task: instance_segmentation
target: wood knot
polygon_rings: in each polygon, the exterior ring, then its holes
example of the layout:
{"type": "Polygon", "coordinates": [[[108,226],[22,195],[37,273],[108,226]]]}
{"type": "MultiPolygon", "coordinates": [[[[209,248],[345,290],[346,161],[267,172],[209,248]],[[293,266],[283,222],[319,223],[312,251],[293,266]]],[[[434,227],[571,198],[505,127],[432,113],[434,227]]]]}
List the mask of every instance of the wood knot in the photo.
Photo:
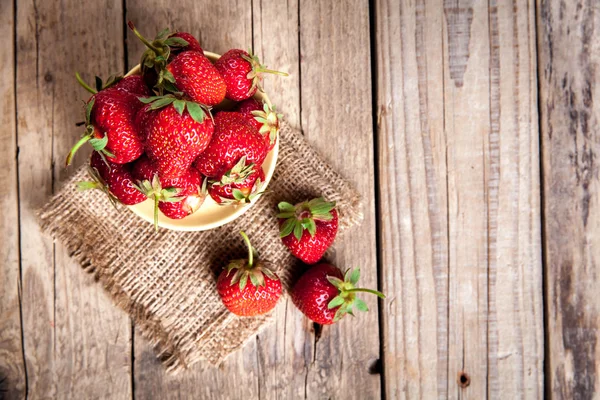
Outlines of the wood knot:
{"type": "Polygon", "coordinates": [[[458,384],[461,388],[465,388],[469,386],[470,384],[470,378],[468,374],[466,372],[462,371],[460,372],[459,372],[457,380],[458,384]]]}

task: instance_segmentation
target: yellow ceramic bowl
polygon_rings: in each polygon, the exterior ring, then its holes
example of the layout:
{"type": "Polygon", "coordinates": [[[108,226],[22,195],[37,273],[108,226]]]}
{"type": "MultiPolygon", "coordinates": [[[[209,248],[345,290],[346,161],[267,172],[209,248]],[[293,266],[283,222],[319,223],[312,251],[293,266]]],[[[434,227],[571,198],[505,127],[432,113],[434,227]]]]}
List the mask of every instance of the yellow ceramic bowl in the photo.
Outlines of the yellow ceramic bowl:
{"type": "MultiPolygon", "coordinates": [[[[250,208],[258,199],[257,197],[251,204],[231,205],[219,205],[208,195],[202,206],[193,214],[182,219],[178,220],[168,218],[159,212],[158,223],[160,227],[173,230],[186,231],[200,231],[212,229],[223,225],[236,219],[250,208]]],[[[270,151],[265,160],[262,167],[265,174],[265,189],[268,184],[273,174],[278,156],[279,140],[278,139],[275,147],[270,151]]],[[[153,225],[153,201],[147,200],[143,202],[128,208],[137,215],[153,225]]],[[[264,92],[258,91],[254,96],[257,100],[266,102],[271,105],[269,98],[264,92]]],[[[128,72],[126,76],[135,75],[140,75],[142,71],[139,64],[128,72]]],[[[220,58],[220,55],[204,51],[205,55],[213,62],[220,58]]]]}

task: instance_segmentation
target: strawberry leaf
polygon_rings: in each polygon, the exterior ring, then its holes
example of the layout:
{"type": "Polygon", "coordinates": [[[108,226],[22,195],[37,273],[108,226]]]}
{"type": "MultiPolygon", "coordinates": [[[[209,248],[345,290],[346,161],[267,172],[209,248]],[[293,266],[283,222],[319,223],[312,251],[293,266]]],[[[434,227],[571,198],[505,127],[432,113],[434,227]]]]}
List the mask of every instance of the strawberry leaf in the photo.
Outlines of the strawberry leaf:
{"type": "Polygon", "coordinates": [[[291,204],[286,202],[280,202],[278,205],[279,210],[283,212],[290,212],[294,213],[295,212],[295,208],[294,205],[291,204]]]}
{"type": "Polygon", "coordinates": [[[242,274],[242,275],[239,282],[239,286],[240,290],[244,290],[245,286],[246,288],[248,278],[248,274],[242,274]]]}
{"type": "Polygon", "coordinates": [[[183,112],[186,106],[186,102],[182,100],[176,100],[173,102],[173,106],[180,116],[183,112]]]}
{"type": "Polygon", "coordinates": [[[297,222],[293,219],[287,219],[282,225],[280,231],[280,237],[285,237],[289,235],[293,232],[295,226],[295,222],[297,222]]]}
{"type": "Polygon", "coordinates": [[[165,40],[164,44],[165,44],[172,47],[184,47],[189,45],[189,42],[188,42],[182,38],[176,37],[171,37],[166,40],[165,40]]]}
{"type": "Polygon", "coordinates": [[[150,108],[153,110],[159,109],[168,105],[172,103],[176,100],[174,97],[162,97],[152,103],[150,108]]]}
{"type": "Polygon", "coordinates": [[[252,284],[256,287],[260,286],[259,285],[259,282],[257,277],[254,273],[250,273],[249,276],[252,284]]]}
{"type": "Polygon", "coordinates": [[[159,32],[155,38],[155,40],[160,40],[165,38],[166,37],[170,34],[170,32],[169,28],[166,28],[159,32]]]}
{"type": "Polygon", "coordinates": [[[360,278],[360,268],[357,268],[353,270],[350,276],[349,281],[352,285],[356,285],[358,282],[360,278]]]}
{"type": "Polygon", "coordinates": [[[168,70],[163,70],[162,73],[163,79],[164,79],[169,82],[174,83],[175,83],[175,78],[172,73],[168,70]]]}
{"type": "Polygon", "coordinates": [[[103,88],[103,83],[101,78],[97,76],[95,76],[95,83],[97,91],[101,91],[103,88]]]}
{"type": "Polygon", "coordinates": [[[341,296],[335,296],[328,304],[328,308],[331,309],[342,305],[345,301],[341,296]]]}
{"type": "Polygon", "coordinates": [[[163,98],[163,96],[151,96],[149,97],[138,97],[138,100],[145,104],[148,104],[153,102],[159,99],[163,98]]]}
{"type": "Polygon", "coordinates": [[[245,197],[241,190],[237,189],[233,189],[232,192],[233,197],[237,200],[240,201],[244,200],[245,198],[245,197]]]}
{"type": "Polygon", "coordinates": [[[303,233],[303,228],[301,224],[299,223],[295,223],[295,224],[293,232],[294,235],[297,240],[301,240],[303,233]]]}
{"type": "Polygon", "coordinates": [[[205,118],[205,114],[204,110],[200,107],[200,105],[194,102],[189,101],[187,102],[186,103],[188,112],[190,115],[196,122],[201,123],[203,122],[205,118]]]}
{"type": "Polygon", "coordinates": [[[105,134],[104,137],[100,139],[96,138],[93,138],[89,140],[90,145],[97,151],[102,151],[106,146],[108,142],[108,138],[105,134]]]}
{"type": "Polygon", "coordinates": [[[365,312],[369,311],[369,310],[365,302],[362,300],[358,298],[357,297],[354,301],[354,304],[359,311],[365,312]]]}
{"type": "Polygon", "coordinates": [[[342,286],[343,282],[342,280],[336,277],[330,276],[326,276],[327,280],[335,287],[339,289],[342,286]]]}
{"type": "Polygon", "coordinates": [[[277,218],[286,219],[296,216],[294,212],[284,212],[276,215],[277,218]]]}
{"type": "Polygon", "coordinates": [[[86,120],[87,124],[90,124],[91,118],[92,109],[94,105],[95,101],[95,97],[92,97],[92,98],[88,103],[86,107],[86,120]]]}

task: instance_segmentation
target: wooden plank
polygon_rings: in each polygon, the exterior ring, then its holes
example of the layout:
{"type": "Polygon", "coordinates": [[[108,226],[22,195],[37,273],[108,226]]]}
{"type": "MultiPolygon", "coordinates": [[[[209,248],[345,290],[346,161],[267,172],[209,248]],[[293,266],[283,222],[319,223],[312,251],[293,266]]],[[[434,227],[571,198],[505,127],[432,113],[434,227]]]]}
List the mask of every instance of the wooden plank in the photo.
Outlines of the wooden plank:
{"type": "MultiPolygon", "coordinates": [[[[0,248],[0,304],[0,397],[3,393],[8,398],[24,398],[26,391],[26,376],[21,337],[20,295],[19,244],[19,222],[18,198],[15,95],[14,76],[14,46],[8,45],[5,50],[5,63],[0,64],[0,73],[4,78],[0,83],[0,97],[3,111],[0,117],[0,151],[5,157],[0,158],[0,184],[5,190],[0,199],[0,235],[3,239],[3,244],[0,248]]],[[[0,33],[7,44],[14,43],[15,16],[12,2],[1,2],[0,7],[0,33]]]]}
{"type": "MultiPolygon", "coordinates": [[[[137,331],[134,344],[135,350],[135,397],[140,399],[155,398],[187,398],[191,399],[220,397],[225,398],[257,398],[259,395],[256,344],[253,340],[241,351],[234,353],[218,368],[208,364],[199,363],[187,371],[176,376],[169,376],[156,358],[154,351],[137,331]]],[[[199,3],[191,0],[178,3],[178,9],[186,12],[173,12],[172,2],[157,0],[149,1],[127,0],[127,18],[133,21],[142,34],[151,37],[165,27],[189,32],[198,37],[203,48],[221,54],[233,47],[246,49],[252,46],[251,6],[234,1],[224,1],[216,0],[199,3]],[[148,13],[147,9],[152,9],[153,13],[148,13]]],[[[129,32],[127,37],[130,67],[138,63],[143,50],[141,43],[129,32]]]]}
{"type": "Polygon", "coordinates": [[[546,306],[548,346],[547,375],[546,381],[549,394],[554,398],[590,399],[599,397],[600,347],[597,340],[600,327],[600,300],[598,296],[599,280],[597,262],[600,256],[600,238],[597,225],[600,209],[598,198],[599,189],[597,157],[600,152],[599,130],[600,110],[595,103],[599,97],[600,71],[598,67],[600,56],[597,49],[600,44],[598,29],[599,11],[595,2],[538,2],[537,8],[542,146],[543,161],[546,277],[546,306]]]}
{"type": "MultiPolygon", "coordinates": [[[[29,395],[33,397],[82,398],[131,398],[131,365],[130,324],[127,316],[115,308],[99,286],[70,259],[65,250],[40,232],[34,214],[35,209],[43,204],[70,172],[63,169],[64,157],[82,130],[74,125],[83,118],[82,99],[88,98],[74,80],[73,71],[82,70],[89,79],[93,73],[106,74],[123,69],[122,30],[106,28],[122,21],[121,1],[107,0],[92,4],[70,1],[59,3],[28,1],[19,2],[17,9],[17,93],[21,242],[21,261],[23,281],[22,306],[29,395]]],[[[81,151],[75,162],[80,165],[88,156],[81,151]]]]}
{"type": "MultiPolygon", "coordinates": [[[[306,136],[340,173],[352,181],[364,197],[364,222],[349,234],[336,240],[335,254],[330,260],[342,269],[361,266],[361,286],[377,288],[377,270],[374,191],[374,160],[370,57],[369,11],[365,1],[326,2],[300,1],[299,6],[301,98],[301,123],[306,136]]],[[[354,319],[348,318],[335,325],[324,327],[307,350],[313,361],[307,366],[305,398],[379,398],[381,393],[380,377],[376,368],[379,358],[378,302],[373,296],[363,296],[371,311],[354,319]]]]}
{"type": "MultiPolygon", "coordinates": [[[[306,392],[306,374],[312,361],[310,349],[314,346],[314,329],[296,309],[288,297],[285,302],[277,307],[275,314],[275,323],[267,328],[257,336],[257,355],[259,370],[259,396],[264,399],[276,399],[303,398],[306,392]]],[[[293,126],[300,127],[300,102],[298,20],[298,2],[294,0],[287,1],[253,1],[254,50],[263,62],[276,69],[288,72],[290,76],[284,78],[276,77],[266,77],[263,85],[273,103],[284,114],[285,120],[293,126]]]]}
{"type": "Polygon", "coordinates": [[[503,4],[462,1],[383,1],[376,1],[380,193],[383,290],[394,296],[384,314],[384,376],[387,397],[460,398],[538,398],[542,396],[543,331],[542,327],[539,182],[533,5],[525,1],[503,4]]]}
{"type": "Polygon", "coordinates": [[[383,291],[389,296],[383,313],[384,367],[386,398],[446,398],[448,381],[448,240],[446,162],[446,139],[444,129],[444,97],[442,33],[443,8],[439,1],[418,1],[414,3],[388,0],[376,2],[377,83],[379,167],[381,262],[383,291]]]}

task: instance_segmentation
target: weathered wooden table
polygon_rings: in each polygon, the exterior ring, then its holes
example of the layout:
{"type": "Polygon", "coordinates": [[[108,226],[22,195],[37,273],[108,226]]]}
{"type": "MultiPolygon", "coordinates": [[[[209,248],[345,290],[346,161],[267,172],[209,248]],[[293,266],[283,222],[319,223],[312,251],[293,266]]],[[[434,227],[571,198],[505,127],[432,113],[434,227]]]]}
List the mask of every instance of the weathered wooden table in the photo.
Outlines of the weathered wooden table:
{"type": "Polygon", "coordinates": [[[473,398],[596,398],[600,397],[598,333],[600,304],[598,267],[600,210],[597,154],[600,147],[598,102],[600,77],[600,4],[596,1],[558,1],[394,0],[356,1],[113,0],[79,1],[1,0],[0,31],[2,38],[0,140],[0,237],[0,398],[114,399],[221,398],[473,398]],[[362,266],[364,285],[381,288],[389,297],[381,303],[368,299],[372,312],[317,331],[288,301],[277,308],[277,322],[217,369],[200,365],[176,377],[167,376],[128,318],[68,256],[62,246],[41,234],[33,213],[70,173],[63,168],[64,154],[80,133],[82,91],[74,80],[73,71],[106,76],[136,64],[142,48],[125,26],[130,19],[148,36],[167,26],[198,34],[205,49],[220,52],[249,45],[268,65],[291,72],[288,79],[267,78],[265,85],[275,103],[326,157],[363,192],[366,206],[363,226],[336,242],[336,263],[343,267],[362,266]]]}

